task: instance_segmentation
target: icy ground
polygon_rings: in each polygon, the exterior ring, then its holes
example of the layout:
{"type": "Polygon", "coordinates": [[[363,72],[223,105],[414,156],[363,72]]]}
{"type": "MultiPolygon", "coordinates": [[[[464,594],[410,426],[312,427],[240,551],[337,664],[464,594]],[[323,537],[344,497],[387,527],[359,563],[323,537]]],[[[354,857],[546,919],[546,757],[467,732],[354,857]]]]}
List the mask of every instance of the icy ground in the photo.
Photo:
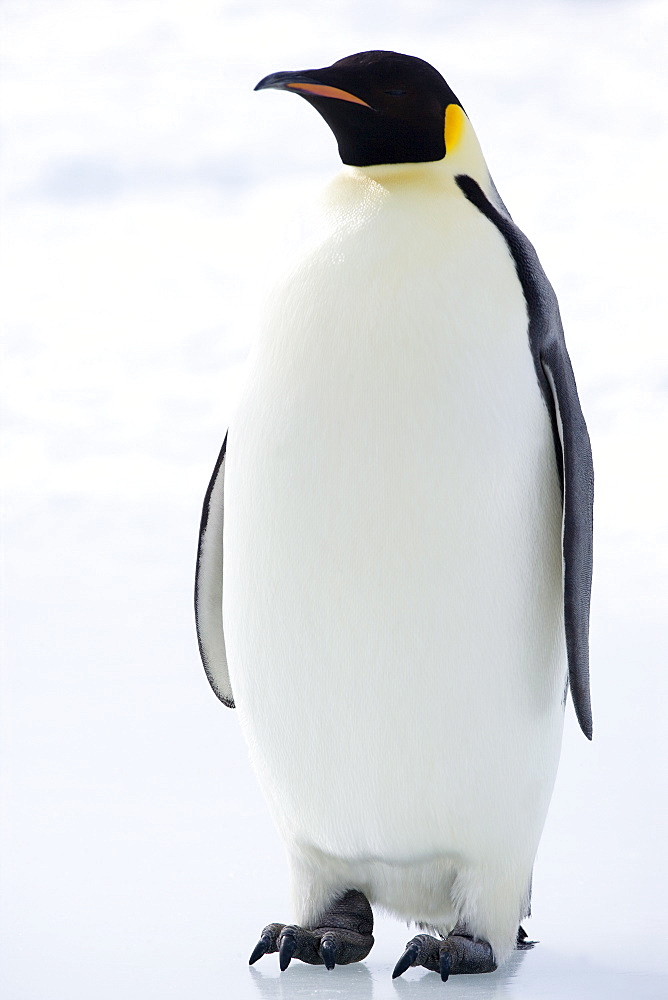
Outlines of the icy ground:
{"type": "Polygon", "coordinates": [[[0,987],[4,1000],[149,1000],[483,997],[657,1000],[668,995],[666,575],[668,563],[665,187],[667,4],[642,0],[514,2],[316,0],[300,3],[158,0],[6,0],[4,7],[4,452],[6,583],[2,718],[2,909],[0,987]],[[561,771],[535,871],[534,916],[526,928],[541,944],[494,975],[449,982],[417,969],[392,985],[390,971],[410,933],[395,921],[377,921],[377,944],[365,964],[332,972],[295,964],[280,978],[275,955],[249,971],[246,960],[265,921],[290,918],[285,860],[249,768],[235,717],[215,700],[198,662],[191,609],[192,575],[201,499],[230,414],[264,289],[303,225],[285,227],[337,167],[336,146],[319,116],[288,95],[251,90],[268,71],[321,65],[363,48],[392,48],[420,55],[440,68],[470,113],[504,201],[535,244],[557,291],[594,448],[597,483],[592,655],[595,740],[590,746],[577,730],[569,705],[561,771]]]}

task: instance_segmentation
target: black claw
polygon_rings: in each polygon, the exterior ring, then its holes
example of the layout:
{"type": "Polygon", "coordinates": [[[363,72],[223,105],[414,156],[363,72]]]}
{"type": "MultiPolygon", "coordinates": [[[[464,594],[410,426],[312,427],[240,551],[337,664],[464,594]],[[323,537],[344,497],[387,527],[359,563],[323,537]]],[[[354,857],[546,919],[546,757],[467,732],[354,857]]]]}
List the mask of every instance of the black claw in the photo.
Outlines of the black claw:
{"type": "Polygon", "coordinates": [[[451,959],[450,954],[446,951],[442,951],[440,955],[439,964],[439,968],[441,979],[444,983],[448,980],[451,968],[451,959]]]}
{"type": "Polygon", "coordinates": [[[540,943],[529,939],[527,933],[521,925],[518,930],[516,945],[516,950],[529,950],[533,948],[535,944],[540,943]]]}
{"type": "Polygon", "coordinates": [[[266,954],[270,946],[270,938],[262,936],[259,940],[252,953],[249,960],[249,965],[252,965],[259,960],[262,956],[266,954]]]}
{"type": "Polygon", "coordinates": [[[297,943],[294,933],[283,933],[281,937],[279,955],[279,963],[281,971],[285,971],[288,967],[297,947],[297,943]]]}
{"type": "Polygon", "coordinates": [[[418,946],[415,944],[410,944],[398,961],[392,974],[392,978],[395,979],[402,975],[416,961],[418,954],[418,946]]]}
{"type": "Polygon", "coordinates": [[[336,942],[331,937],[323,937],[321,942],[319,951],[322,958],[327,969],[331,971],[335,968],[337,948],[336,942]]]}

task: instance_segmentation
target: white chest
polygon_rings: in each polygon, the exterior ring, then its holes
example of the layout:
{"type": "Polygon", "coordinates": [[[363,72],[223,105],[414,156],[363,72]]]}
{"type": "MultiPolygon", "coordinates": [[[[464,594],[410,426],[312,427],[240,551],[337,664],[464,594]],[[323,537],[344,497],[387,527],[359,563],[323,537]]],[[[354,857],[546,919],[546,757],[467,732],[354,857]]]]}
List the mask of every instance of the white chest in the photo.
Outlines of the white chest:
{"type": "MultiPolygon", "coordinates": [[[[255,353],[244,397],[229,432],[225,490],[225,628],[232,686],[260,773],[282,823],[328,849],[339,849],[352,828],[362,851],[380,850],[389,829],[393,797],[383,791],[436,755],[475,753],[491,781],[478,792],[489,813],[496,775],[543,730],[546,714],[555,719],[563,681],[559,491],[548,415],[541,398],[528,345],[526,307],[511,258],[498,231],[462,198],[414,191],[358,205],[332,237],[304,262],[277,294],[265,333],[255,353]],[[318,806],[319,769],[334,753],[339,761],[329,794],[332,802],[346,803],[345,830],[337,830],[330,807],[318,806]],[[367,779],[357,794],[346,778],[361,762],[367,779]],[[300,777],[285,779],[285,761],[301,759],[300,777]],[[417,689],[426,694],[407,703],[401,692],[417,689]],[[376,794],[376,808],[370,815],[367,800],[376,794]]],[[[404,830],[392,850],[442,837],[444,816],[435,816],[433,830],[422,816],[418,830],[404,830]]],[[[415,787],[416,803],[432,792],[415,787]]]]}

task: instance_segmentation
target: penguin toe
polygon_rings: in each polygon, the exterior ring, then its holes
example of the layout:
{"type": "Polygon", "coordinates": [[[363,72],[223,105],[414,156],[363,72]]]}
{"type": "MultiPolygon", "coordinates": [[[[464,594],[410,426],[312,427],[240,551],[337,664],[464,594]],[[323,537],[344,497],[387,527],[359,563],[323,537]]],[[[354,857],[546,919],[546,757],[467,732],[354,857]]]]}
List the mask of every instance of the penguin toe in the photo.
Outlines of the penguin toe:
{"type": "Polygon", "coordinates": [[[278,923],[273,923],[266,926],[263,930],[259,940],[249,958],[249,965],[254,965],[264,954],[276,952],[278,948],[277,940],[285,925],[278,923]]]}
{"type": "Polygon", "coordinates": [[[439,947],[441,943],[438,939],[426,934],[419,934],[406,944],[406,948],[396,965],[392,974],[392,979],[399,978],[409,967],[422,966],[436,971],[439,967],[439,947]]]}
{"type": "Polygon", "coordinates": [[[279,963],[281,971],[285,971],[288,967],[297,949],[297,943],[295,929],[294,927],[287,927],[282,930],[280,937],[279,952],[279,963]]]}
{"type": "Polygon", "coordinates": [[[392,974],[393,979],[400,977],[410,967],[418,963],[417,961],[419,952],[418,945],[411,941],[407,946],[404,952],[396,964],[392,974]]]}
{"type": "Polygon", "coordinates": [[[249,959],[249,965],[253,965],[265,954],[269,951],[269,943],[261,937],[252,952],[249,959]]]}
{"type": "Polygon", "coordinates": [[[327,932],[322,937],[319,950],[325,966],[329,970],[333,970],[336,964],[337,953],[338,949],[335,935],[331,932],[327,932]]]}
{"type": "Polygon", "coordinates": [[[452,965],[452,962],[450,954],[447,950],[441,950],[439,957],[439,970],[441,979],[444,983],[448,980],[452,965]]]}

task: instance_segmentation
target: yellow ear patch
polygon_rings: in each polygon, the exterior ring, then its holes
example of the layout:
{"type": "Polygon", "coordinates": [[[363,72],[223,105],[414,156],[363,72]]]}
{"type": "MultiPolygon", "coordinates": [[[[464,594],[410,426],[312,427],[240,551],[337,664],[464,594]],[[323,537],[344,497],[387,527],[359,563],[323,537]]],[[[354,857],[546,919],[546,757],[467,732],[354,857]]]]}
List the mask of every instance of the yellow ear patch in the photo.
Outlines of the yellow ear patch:
{"type": "Polygon", "coordinates": [[[446,109],[445,120],[445,137],[446,155],[454,150],[462,137],[466,116],[461,107],[455,104],[449,104],[446,109]]]}

